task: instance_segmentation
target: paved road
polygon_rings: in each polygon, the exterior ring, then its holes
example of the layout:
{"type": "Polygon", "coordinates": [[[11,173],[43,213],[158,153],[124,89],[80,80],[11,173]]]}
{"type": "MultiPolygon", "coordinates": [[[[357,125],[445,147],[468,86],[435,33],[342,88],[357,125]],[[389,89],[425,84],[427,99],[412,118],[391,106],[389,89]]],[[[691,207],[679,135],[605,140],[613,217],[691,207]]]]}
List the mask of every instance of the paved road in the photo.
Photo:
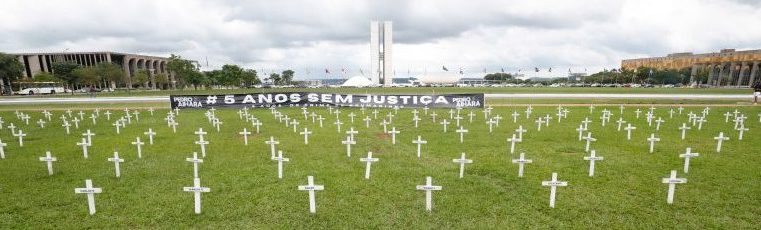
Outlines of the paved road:
{"type": "MultiPolygon", "coordinates": [[[[753,95],[747,94],[574,94],[552,93],[541,93],[537,94],[487,94],[484,96],[488,99],[513,98],[523,99],[530,98],[553,99],[722,99],[751,100],[753,95]]],[[[103,97],[91,98],[87,97],[71,98],[46,98],[24,97],[16,97],[0,98],[0,105],[27,104],[56,103],[128,103],[151,102],[169,102],[169,96],[134,96],[132,97],[103,97]]]]}

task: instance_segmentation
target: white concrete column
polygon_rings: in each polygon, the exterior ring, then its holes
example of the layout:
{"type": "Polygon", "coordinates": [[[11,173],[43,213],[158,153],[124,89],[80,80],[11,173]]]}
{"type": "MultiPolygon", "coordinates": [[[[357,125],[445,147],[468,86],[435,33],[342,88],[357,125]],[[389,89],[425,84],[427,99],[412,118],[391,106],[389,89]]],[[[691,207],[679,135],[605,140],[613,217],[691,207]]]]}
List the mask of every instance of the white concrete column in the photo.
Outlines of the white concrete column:
{"type": "Polygon", "coordinates": [[[751,67],[749,85],[752,86],[756,79],[756,75],[758,72],[759,64],[761,64],[761,63],[757,62],[753,62],[751,67]]]}

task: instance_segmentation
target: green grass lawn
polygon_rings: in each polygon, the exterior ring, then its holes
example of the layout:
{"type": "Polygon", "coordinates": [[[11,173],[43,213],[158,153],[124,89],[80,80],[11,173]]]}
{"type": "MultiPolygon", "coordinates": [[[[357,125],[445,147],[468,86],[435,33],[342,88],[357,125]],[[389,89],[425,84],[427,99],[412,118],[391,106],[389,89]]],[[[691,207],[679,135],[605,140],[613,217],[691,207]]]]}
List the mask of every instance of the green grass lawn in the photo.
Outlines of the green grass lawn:
{"type": "MultiPolygon", "coordinates": [[[[360,115],[352,126],[347,115],[351,112],[361,114],[358,109],[341,109],[342,130],[353,126],[360,131],[351,157],[347,157],[345,147],[339,142],[345,135],[339,134],[326,108],[309,108],[328,118],[322,128],[300,116],[301,109],[291,108],[279,109],[314,132],[306,146],[302,137],[274,119],[268,110],[250,110],[264,124],[260,134],[251,136],[247,147],[238,133],[245,127],[253,128],[239,119],[235,109],[220,109],[215,113],[224,122],[218,134],[199,110],[182,110],[178,117],[179,126],[175,135],[163,120],[166,110],[158,110],[152,118],[146,110],[119,135],[102,114],[96,126],[87,119],[67,136],[58,117],[64,112],[54,111],[54,121],[43,129],[31,123],[23,126],[11,111],[0,112],[6,127],[10,121],[29,133],[22,148],[7,128],[0,130],[0,139],[7,144],[5,159],[0,160],[0,228],[66,229],[149,228],[211,228],[218,229],[261,228],[301,229],[310,228],[415,228],[465,228],[520,229],[524,228],[671,229],[756,229],[761,223],[761,163],[756,143],[760,143],[758,115],[761,110],[754,107],[738,107],[747,117],[745,139],[739,141],[731,123],[725,123],[722,114],[735,107],[713,107],[702,131],[690,130],[686,140],[680,140],[678,130],[689,111],[699,112],[702,108],[689,106],[682,114],[668,120],[667,108],[658,108],[655,113],[668,121],[658,131],[647,125],[644,118],[634,119],[636,106],[626,107],[624,119],[637,127],[630,142],[625,140],[626,133],[617,131],[614,122],[602,127],[599,120],[602,107],[598,107],[591,115],[587,107],[570,107],[569,118],[536,131],[535,117],[550,113],[554,118],[555,108],[536,106],[530,120],[523,113],[516,124],[509,115],[515,109],[522,113],[525,107],[495,107],[493,115],[506,117],[490,134],[479,109],[472,124],[465,120],[462,125],[470,131],[461,145],[452,124],[444,134],[441,125],[433,124],[426,115],[418,128],[413,127],[410,110],[400,110],[392,125],[401,131],[394,146],[377,119],[366,129],[360,115]],[[200,150],[193,132],[200,127],[209,132],[208,155],[200,166],[201,183],[212,191],[203,195],[203,214],[193,214],[193,195],[181,189],[193,183],[192,164],[184,160],[200,150]],[[587,177],[588,162],[584,160],[584,142],[578,141],[575,129],[586,116],[595,121],[589,127],[598,141],[591,145],[605,160],[597,162],[595,177],[587,177]],[[519,125],[529,129],[518,149],[535,162],[526,166],[524,178],[517,177],[517,165],[510,162],[519,154],[510,154],[507,139],[519,125]],[[95,187],[103,188],[103,193],[96,195],[97,214],[88,216],[85,195],[73,193],[74,188],[84,187],[84,179],[92,179],[95,187]],[[277,180],[277,162],[270,160],[269,147],[263,142],[272,135],[281,142],[278,148],[291,160],[284,165],[284,179],[277,180]],[[307,175],[314,175],[316,184],[324,185],[326,190],[317,192],[317,214],[309,214],[307,192],[297,190],[297,186],[306,184],[307,175]],[[689,183],[677,185],[675,204],[666,204],[667,185],[660,182],[672,170],[679,170],[679,177],[686,177],[689,183]],[[548,208],[549,188],[541,186],[541,181],[549,180],[552,172],[558,172],[560,180],[569,182],[570,186],[558,188],[556,208],[548,208]],[[424,192],[415,190],[415,186],[424,184],[426,176],[432,176],[434,184],[444,189],[433,193],[434,207],[432,212],[425,211],[424,192]],[[147,143],[144,133],[149,127],[158,132],[154,145],[144,146],[142,159],[137,158],[135,147],[129,144],[138,136],[147,143]],[[89,159],[84,159],[77,143],[87,128],[95,133],[89,159]],[[692,160],[689,175],[681,172],[683,160],[678,157],[688,146],[702,155],[692,160]],[[371,180],[363,179],[365,164],[358,159],[370,151],[381,160],[373,165],[371,180]],[[54,176],[48,176],[44,162],[37,161],[47,149],[57,158],[54,176]],[[458,179],[459,166],[451,161],[463,152],[475,162],[466,166],[464,178],[458,179]],[[124,159],[121,178],[115,178],[113,163],[107,161],[115,149],[124,159]],[[419,160],[415,155],[415,146],[410,142],[419,135],[428,141],[419,160]],[[730,138],[717,154],[713,137],[723,130],[730,138]],[[646,139],[652,132],[661,138],[653,153],[648,153],[646,139]]],[[[611,106],[612,122],[619,118],[618,106],[611,106]]],[[[29,112],[34,122],[43,116],[38,112],[29,112]]],[[[440,119],[447,116],[445,110],[436,110],[440,119]]],[[[381,116],[393,110],[381,109],[381,116]]]]}
{"type": "MultiPolygon", "coordinates": [[[[690,88],[613,88],[591,87],[561,87],[557,88],[543,87],[516,87],[512,88],[480,87],[412,87],[408,88],[277,88],[245,89],[217,89],[195,90],[191,89],[181,90],[159,90],[153,91],[139,90],[108,92],[104,92],[98,93],[98,96],[164,96],[172,94],[176,95],[187,94],[220,94],[243,93],[276,92],[318,92],[341,93],[363,93],[386,94],[431,94],[454,93],[568,93],[602,93],[606,94],[615,93],[637,93],[660,94],[749,94],[753,91],[749,89],[725,88],[702,88],[698,89],[690,88]]],[[[39,95],[34,97],[88,97],[86,93],[72,94],[39,95]]]]}

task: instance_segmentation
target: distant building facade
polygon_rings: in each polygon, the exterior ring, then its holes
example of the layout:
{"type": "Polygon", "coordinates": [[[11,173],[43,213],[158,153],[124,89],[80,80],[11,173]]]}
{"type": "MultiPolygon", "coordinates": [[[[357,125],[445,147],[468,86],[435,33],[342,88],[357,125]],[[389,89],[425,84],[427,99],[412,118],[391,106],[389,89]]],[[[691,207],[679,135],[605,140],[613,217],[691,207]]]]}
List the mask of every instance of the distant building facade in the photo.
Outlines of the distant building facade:
{"type": "Polygon", "coordinates": [[[392,54],[393,42],[392,25],[392,21],[385,21],[381,22],[377,21],[371,21],[370,28],[371,63],[370,70],[371,81],[376,84],[388,87],[392,85],[392,79],[394,75],[393,69],[392,54]]]}
{"type": "Polygon", "coordinates": [[[103,62],[108,62],[122,66],[127,80],[127,87],[131,89],[131,79],[138,70],[146,70],[150,77],[151,87],[155,89],[156,85],[155,80],[155,75],[160,74],[166,74],[172,88],[176,88],[176,82],[167,69],[168,58],[135,54],[123,53],[104,51],[106,52],[62,52],[40,53],[13,53],[24,66],[24,70],[22,76],[24,78],[34,78],[35,75],[41,72],[53,73],[52,69],[53,63],[60,62],[71,62],[76,63],[84,67],[91,67],[103,62]]]}
{"type": "Polygon", "coordinates": [[[633,59],[622,60],[621,64],[621,68],[626,69],[636,69],[639,67],[645,67],[659,69],[678,69],[691,68],[691,82],[696,82],[695,76],[701,71],[706,71],[708,76],[707,84],[717,86],[748,87],[761,80],[759,70],[761,63],[761,50],[755,50],[737,51],[733,49],[724,49],[717,53],[706,53],[702,54],[684,53],[678,53],[670,54],[664,57],[660,57],[633,59]]]}

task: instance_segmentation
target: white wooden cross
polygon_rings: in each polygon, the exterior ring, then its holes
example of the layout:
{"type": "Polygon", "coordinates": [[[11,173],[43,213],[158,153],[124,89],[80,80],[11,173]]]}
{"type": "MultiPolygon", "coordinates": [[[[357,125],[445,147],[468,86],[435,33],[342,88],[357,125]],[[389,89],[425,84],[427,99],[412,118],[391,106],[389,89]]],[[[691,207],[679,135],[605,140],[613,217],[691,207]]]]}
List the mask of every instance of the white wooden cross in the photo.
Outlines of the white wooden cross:
{"type": "Polygon", "coordinates": [[[445,119],[444,119],[439,123],[442,125],[443,125],[444,134],[445,133],[447,132],[447,128],[448,124],[451,124],[445,119]]]}
{"type": "Polygon", "coordinates": [[[201,212],[201,193],[206,192],[210,192],[210,188],[206,187],[201,187],[201,185],[200,178],[194,178],[194,183],[193,187],[183,187],[183,191],[187,192],[191,192],[194,193],[194,210],[196,214],[200,214],[201,212]]]}
{"type": "Polygon", "coordinates": [[[584,126],[584,129],[588,129],[588,124],[592,122],[592,121],[587,118],[589,117],[585,117],[585,118],[582,122],[584,126]]]}
{"type": "Polygon", "coordinates": [[[211,142],[207,141],[206,141],[201,138],[200,140],[194,142],[195,144],[200,145],[202,154],[202,157],[205,158],[206,156],[206,150],[205,146],[211,142]]]}
{"type": "Polygon", "coordinates": [[[266,144],[270,145],[271,153],[271,158],[274,158],[275,156],[275,145],[279,144],[279,142],[275,140],[273,136],[271,136],[270,139],[271,140],[265,141],[265,145],[266,144]]]}
{"type": "Polygon", "coordinates": [[[294,118],[291,122],[291,123],[293,130],[294,133],[298,132],[297,129],[298,125],[300,124],[297,119],[294,118]]]}
{"type": "Polygon", "coordinates": [[[417,185],[416,188],[417,190],[421,190],[425,191],[426,209],[428,211],[432,211],[432,191],[435,191],[442,190],[442,186],[436,186],[432,184],[432,177],[428,176],[427,178],[426,176],[426,184],[424,185],[417,185]]]}
{"type": "Polygon", "coordinates": [[[655,120],[656,124],[656,131],[658,131],[660,127],[660,125],[664,122],[666,121],[664,120],[660,117],[659,116],[657,120],[655,120]]]}
{"type": "Polygon", "coordinates": [[[522,139],[523,133],[525,133],[528,131],[525,129],[523,129],[522,125],[519,125],[519,128],[514,131],[518,134],[518,137],[521,141],[522,139]]]}
{"type": "Polygon", "coordinates": [[[23,147],[23,138],[28,134],[23,133],[23,129],[22,131],[20,128],[18,132],[13,134],[13,136],[17,137],[19,141],[19,146],[22,147],[23,147]]]}
{"type": "Polygon", "coordinates": [[[116,130],[116,133],[119,134],[120,134],[120,127],[122,126],[121,122],[117,120],[118,121],[114,121],[116,122],[111,125],[115,126],[116,130]]]}
{"type": "Polygon", "coordinates": [[[135,117],[137,122],[139,122],[139,116],[140,112],[136,110],[132,113],[135,117]]]}
{"type": "Polygon", "coordinates": [[[430,114],[430,115],[432,118],[432,122],[435,123],[436,123],[436,117],[437,115],[435,111],[430,114]]]}
{"type": "Polygon", "coordinates": [[[468,114],[469,119],[469,123],[472,123],[473,121],[473,117],[476,115],[472,112],[474,111],[470,111],[468,114]]]}
{"type": "Polygon", "coordinates": [[[302,132],[298,133],[304,136],[304,143],[306,144],[310,143],[308,141],[308,136],[313,133],[306,128],[304,128],[302,132]]]}
{"type": "Polygon", "coordinates": [[[516,134],[513,134],[512,137],[507,139],[508,142],[511,142],[510,148],[510,152],[511,154],[514,153],[515,149],[515,144],[523,141],[519,138],[516,138],[516,134]]]}
{"type": "Polygon", "coordinates": [[[725,137],[723,133],[724,132],[720,132],[719,136],[713,138],[716,140],[717,140],[717,146],[716,151],[718,154],[721,150],[721,148],[723,141],[725,141],[729,140],[729,137],[725,137]]]}
{"type": "Polygon", "coordinates": [[[642,112],[638,107],[636,111],[635,112],[637,120],[638,118],[639,120],[640,115],[642,112]]]}
{"type": "Polygon", "coordinates": [[[417,145],[417,157],[420,158],[421,154],[421,145],[423,144],[427,144],[427,141],[424,140],[420,137],[422,136],[418,136],[417,140],[413,140],[412,143],[417,145]]]}
{"type": "Polygon", "coordinates": [[[369,128],[369,123],[372,119],[369,118],[369,116],[365,116],[367,117],[362,120],[365,121],[366,127],[367,128],[369,128]]]}
{"type": "Polygon", "coordinates": [[[744,124],[741,124],[736,130],[740,131],[739,132],[738,140],[742,140],[743,138],[744,131],[748,131],[749,129],[750,128],[745,128],[744,124]]]}
{"type": "Polygon", "coordinates": [[[11,128],[11,133],[13,134],[17,133],[14,131],[16,130],[16,126],[12,123],[11,122],[9,126],[7,126],[10,130],[11,128]]]}
{"type": "Polygon", "coordinates": [[[669,111],[669,118],[673,118],[673,116],[675,112],[673,108],[672,107],[669,111]]]}
{"type": "Polygon", "coordinates": [[[89,214],[91,215],[95,214],[96,210],[95,203],[95,199],[94,194],[98,193],[102,193],[102,189],[100,188],[94,188],[90,179],[86,179],[85,182],[85,188],[75,188],[74,190],[75,194],[87,194],[87,199],[89,214]]]}
{"type": "Polygon", "coordinates": [[[675,188],[676,184],[680,184],[687,183],[687,179],[685,178],[677,178],[677,172],[676,170],[672,170],[669,178],[664,178],[662,179],[662,183],[668,184],[668,188],[667,201],[668,205],[673,203],[675,188]]]}
{"type": "Polygon", "coordinates": [[[213,126],[215,126],[217,131],[220,132],[220,125],[224,123],[222,122],[218,119],[214,119],[212,122],[213,126]]]}
{"type": "Polygon", "coordinates": [[[123,160],[125,159],[119,158],[118,152],[115,151],[114,153],[114,157],[113,158],[109,158],[106,160],[113,162],[114,162],[115,170],[115,174],[117,178],[119,178],[121,174],[120,169],[120,163],[125,161],[123,160]]]}
{"type": "Polygon", "coordinates": [[[0,157],[1,159],[5,159],[5,156],[4,147],[8,146],[7,145],[7,143],[3,143],[1,139],[0,140],[0,157]]]}
{"type": "Polygon", "coordinates": [[[591,177],[594,176],[595,168],[595,161],[599,160],[603,160],[604,158],[600,156],[596,156],[596,152],[595,150],[591,150],[590,152],[590,156],[585,157],[582,159],[590,161],[589,166],[589,174],[587,174],[591,177]]]}
{"type": "Polygon", "coordinates": [[[135,142],[131,142],[131,144],[136,145],[137,150],[138,158],[142,158],[142,153],[141,149],[143,149],[140,147],[146,143],[142,142],[141,143],[140,137],[136,137],[136,141],[135,142]]]}
{"type": "Polygon", "coordinates": [[[459,116],[455,116],[454,118],[456,121],[456,126],[460,126],[460,121],[464,118],[462,117],[458,115],[459,116]]]}
{"type": "Polygon", "coordinates": [[[237,134],[243,135],[244,139],[244,145],[248,146],[248,135],[249,135],[252,133],[248,131],[247,128],[244,127],[243,131],[242,131],[237,134]]]}
{"type": "Polygon", "coordinates": [[[354,130],[353,127],[350,127],[350,130],[348,130],[347,129],[346,134],[350,136],[352,140],[355,140],[354,135],[359,133],[357,132],[359,131],[354,130]]]}
{"type": "Polygon", "coordinates": [[[583,124],[580,124],[578,128],[574,129],[578,132],[578,140],[581,141],[583,137],[583,132],[588,130],[585,129],[583,124]]]}
{"type": "Polygon", "coordinates": [[[204,135],[205,135],[208,133],[202,130],[204,129],[200,128],[199,127],[198,131],[196,131],[193,133],[199,136],[199,140],[204,140],[204,135]]]}
{"type": "Polygon", "coordinates": [[[704,122],[708,122],[707,121],[705,117],[699,117],[701,118],[696,118],[695,120],[698,124],[698,130],[702,130],[702,126],[704,122]]]}
{"type": "Polygon", "coordinates": [[[691,148],[687,147],[689,148],[686,148],[686,152],[684,154],[680,154],[679,157],[681,158],[685,158],[683,171],[685,172],[683,173],[688,173],[690,160],[693,157],[699,157],[699,153],[695,153],[691,152],[691,148]]]}
{"type": "Polygon", "coordinates": [[[346,140],[342,140],[341,143],[346,145],[347,155],[347,157],[351,157],[351,145],[356,144],[356,143],[350,136],[346,136],[346,140]]]}
{"type": "Polygon", "coordinates": [[[350,120],[352,124],[354,123],[354,119],[356,115],[352,112],[351,111],[348,115],[350,118],[350,120]]]}
{"type": "Polygon", "coordinates": [[[83,155],[86,160],[88,157],[88,151],[87,147],[89,146],[89,143],[88,143],[86,138],[83,137],[81,141],[82,142],[77,142],[76,145],[81,146],[82,146],[83,155]]]}
{"type": "Polygon", "coordinates": [[[429,108],[426,106],[422,109],[424,110],[424,114],[427,115],[428,113],[429,108]]]}
{"type": "Polygon", "coordinates": [[[45,128],[45,126],[44,126],[46,122],[42,119],[39,119],[37,123],[40,127],[41,128],[45,128]]]}
{"type": "Polygon", "coordinates": [[[96,125],[97,123],[96,119],[97,117],[93,112],[90,117],[92,121],[93,125],[96,125]]]}
{"type": "Polygon", "coordinates": [[[553,172],[552,177],[550,181],[542,181],[542,186],[546,186],[550,187],[550,207],[553,208],[555,207],[556,187],[561,187],[568,186],[568,183],[565,181],[558,181],[557,178],[557,173],[553,172]]]}
{"type": "Polygon", "coordinates": [[[530,118],[530,114],[532,113],[532,107],[529,106],[525,111],[526,117],[526,119],[530,118]]]}
{"type": "Polygon", "coordinates": [[[198,158],[198,156],[197,152],[193,152],[193,158],[186,158],[186,161],[189,162],[193,163],[193,172],[194,178],[199,178],[198,173],[198,165],[199,163],[203,163],[203,159],[198,158]]]}
{"type": "Polygon", "coordinates": [[[74,122],[74,126],[77,130],[79,127],[79,121],[80,121],[79,119],[75,117],[76,118],[72,119],[73,124],[74,122]]]}
{"type": "Polygon", "coordinates": [[[368,154],[366,158],[360,158],[361,163],[362,162],[366,162],[365,179],[370,179],[371,164],[379,161],[379,158],[373,158],[372,156],[372,152],[368,152],[368,154]]]}
{"type": "Polygon", "coordinates": [[[453,162],[456,163],[460,164],[459,178],[463,178],[464,174],[465,164],[473,163],[473,160],[465,158],[465,153],[461,153],[461,157],[457,159],[453,159],[453,162]]]}
{"type": "Polygon", "coordinates": [[[520,155],[519,159],[514,159],[513,158],[512,163],[516,163],[519,164],[519,168],[518,175],[519,177],[523,177],[524,168],[524,164],[534,162],[530,159],[525,159],[525,153],[521,152],[520,155]]]}
{"type": "Polygon", "coordinates": [[[66,131],[67,136],[69,133],[70,135],[70,128],[71,124],[67,121],[64,120],[62,126],[65,127],[66,131]]]}
{"type": "Polygon", "coordinates": [[[652,135],[646,140],[650,143],[649,148],[649,153],[653,153],[654,149],[654,143],[660,141],[660,138],[656,138],[654,134],[650,134],[652,135]]]}
{"type": "Polygon", "coordinates": [[[386,117],[387,117],[389,122],[393,122],[393,119],[395,115],[391,113],[387,113],[386,117]]]}
{"type": "Polygon", "coordinates": [[[729,112],[726,112],[724,115],[725,119],[725,123],[728,123],[729,122],[729,118],[733,115],[729,112]]]}
{"type": "Polygon", "coordinates": [[[414,116],[413,116],[412,120],[413,120],[415,128],[418,128],[418,124],[421,119],[416,115],[414,116]]]}
{"type": "Polygon", "coordinates": [[[309,195],[309,201],[310,213],[316,213],[316,206],[315,191],[320,191],[324,190],[324,186],[322,185],[315,185],[314,182],[313,176],[308,176],[307,181],[308,179],[307,185],[302,185],[298,186],[298,190],[303,191],[308,191],[309,195]]]}
{"type": "Polygon", "coordinates": [[[454,119],[454,117],[455,111],[452,109],[451,109],[447,112],[449,113],[449,117],[450,119],[454,119]]]}
{"type": "Polygon", "coordinates": [[[341,133],[341,124],[344,124],[339,120],[337,120],[333,123],[335,124],[337,128],[337,132],[340,133],[341,133]]]}
{"type": "Polygon", "coordinates": [[[39,161],[46,162],[48,173],[50,177],[53,173],[53,162],[58,160],[57,159],[57,158],[51,156],[51,152],[50,151],[46,151],[46,156],[42,157],[39,158],[39,161]]]}
{"type": "Polygon", "coordinates": [[[514,112],[510,115],[513,117],[513,123],[516,123],[517,122],[517,118],[521,115],[515,111],[512,111],[514,112]]]}
{"type": "Polygon", "coordinates": [[[379,112],[378,113],[377,109],[374,109],[372,113],[374,115],[374,119],[377,119],[377,116],[379,112]]]}
{"type": "Polygon", "coordinates": [[[309,115],[312,119],[312,123],[315,123],[316,122],[315,118],[316,120],[317,114],[314,112],[313,112],[309,115]]]}
{"type": "Polygon", "coordinates": [[[683,123],[683,125],[677,129],[681,130],[681,140],[684,140],[685,139],[685,135],[687,130],[692,129],[685,124],[687,123],[683,123]]]}
{"type": "Polygon", "coordinates": [[[464,134],[470,132],[466,129],[463,128],[465,127],[460,126],[455,132],[459,133],[460,141],[460,143],[463,143],[464,141],[464,134]]]}
{"type": "Polygon", "coordinates": [[[400,133],[400,131],[396,130],[395,127],[391,127],[393,128],[387,133],[391,134],[392,138],[392,144],[395,144],[396,142],[396,134],[400,133]]]}
{"type": "Polygon", "coordinates": [[[493,131],[493,125],[497,122],[494,119],[490,119],[486,122],[489,127],[489,133],[492,133],[493,131]]]}
{"type": "Polygon", "coordinates": [[[542,124],[545,122],[543,121],[542,117],[540,117],[534,122],[537,123],[537,131],[541,131],[542,124]]]}
{"type": "Polygon", "coordinates": [[[283,171],[283,162],[288,162],[289,160],[289,158],[284,158],[283,155],[282,151],[278,150],[278,156],[271,159],[278,162],[278,178],[281,179],[282,179],[283,171]]]}
{"type": "Polygon", "coordinates": [[[148,135],[149,139],[149,144],[152,145],[153,145],[153,141],[154,137],[156,134],[152,129],[153,128],[148,128],[150,129],[146,132],[144,132],[144,135],[148,135]]]}
{"type": "Polygon", "coordinates": [[[627,140],[631,140],[631,136],[632,130],[634,130],[637,128],[633,126],[632,127],[631,123],[629,123],[626,128],[624,128],[627,132],[627,140]]]}
{"type": "Polygon", "coordinates": [[[383,132],[386,133],[387,133],[387,125],[391,123],[387,122],[384,118],[380,124],[383,126],[383,132]]]}
{"type": "Polygon", "coordinates": [[[87,138],[87,144],[88,146],[92,146],[92,136],[93,136],[97,135],[89,130],[91,129],[87,129],[87,131],[81,135],[84,136],[87,138]]]}
{"type": "Polygon", "coordinates": [[[586,137],[583,138],[585,141],[586,139],[585,152],[589,152],[590,148],[590,143],[595,141],[598,139],[591,137],[592,133],[590,132],[588,132],[586,137]]]}

